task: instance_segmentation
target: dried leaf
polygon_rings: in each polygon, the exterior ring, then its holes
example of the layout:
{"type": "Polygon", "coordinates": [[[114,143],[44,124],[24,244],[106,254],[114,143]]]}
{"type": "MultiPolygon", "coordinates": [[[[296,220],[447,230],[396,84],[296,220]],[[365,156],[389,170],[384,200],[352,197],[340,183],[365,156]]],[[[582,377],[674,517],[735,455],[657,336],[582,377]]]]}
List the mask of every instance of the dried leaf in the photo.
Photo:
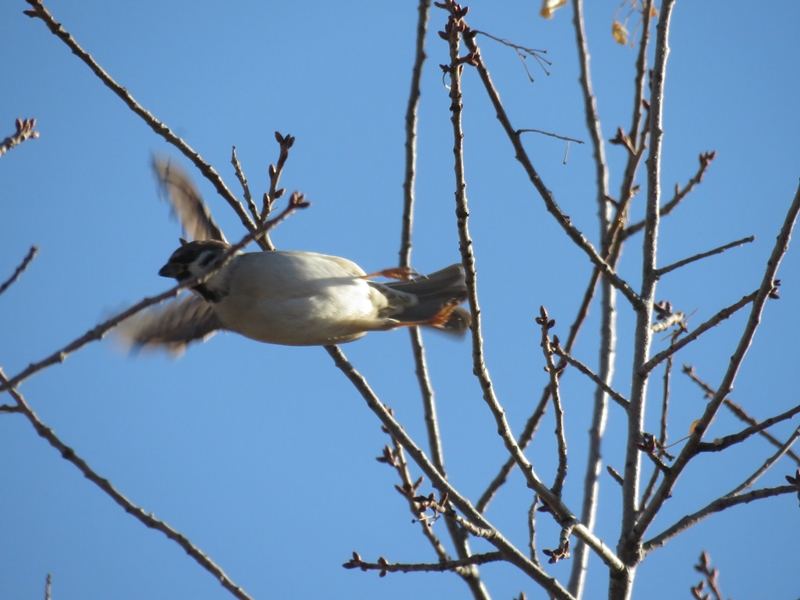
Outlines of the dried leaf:
{"type": "Polygon", "coordinates": [[[614,20],[612,27],[612,34],[616,42],[621,45],[627,45],[628,41],[628,32],[621,22],[614,20]]]}
{"type": "Polygon", "coordinates": [[[566,5],[568,0],[543,0],[542,5],[540,12],[540,16],[546,19],[551,19],[554,11],[566,5]]]}

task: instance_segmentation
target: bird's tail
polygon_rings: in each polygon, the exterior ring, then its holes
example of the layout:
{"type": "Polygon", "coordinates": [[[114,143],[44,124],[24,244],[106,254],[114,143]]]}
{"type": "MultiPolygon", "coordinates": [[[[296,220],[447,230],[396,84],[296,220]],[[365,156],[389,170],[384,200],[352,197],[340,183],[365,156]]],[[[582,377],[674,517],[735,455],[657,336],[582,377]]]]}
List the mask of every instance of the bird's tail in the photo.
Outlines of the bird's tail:
{"type": "Polygon", "coordinates": [[[464,270],[462,264],[455,264],[434,273],[407,281],[396,281],[379,284],[393,290],[412,295],[418,299],[416,305],[404,307],[400,313],[392,316],[402,324],[424,324],[450,334],[463,335],[471,324],[471,313],[459,305],[467,299],[467,290],[464,270]]]}

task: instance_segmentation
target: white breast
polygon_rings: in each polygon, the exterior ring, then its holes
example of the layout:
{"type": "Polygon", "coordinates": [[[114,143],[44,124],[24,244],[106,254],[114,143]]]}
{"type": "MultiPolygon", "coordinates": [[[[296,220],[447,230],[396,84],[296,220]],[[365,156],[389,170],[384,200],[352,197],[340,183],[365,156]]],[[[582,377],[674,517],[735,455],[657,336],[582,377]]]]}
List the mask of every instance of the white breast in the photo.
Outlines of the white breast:
{"type": "Polygon", "coordinates": [[[240,254],[218,275],[229,292],[215,307],[215,311],[227,328],[248,337],[262,342],[290,345],[313,345],[345,342],[360,338],[367,330],[380,328],[377,312],[388,305],[386,298],[361,277],[364,273],[357,265],[344,259],[314,253],[277,251],[240,254]]]}

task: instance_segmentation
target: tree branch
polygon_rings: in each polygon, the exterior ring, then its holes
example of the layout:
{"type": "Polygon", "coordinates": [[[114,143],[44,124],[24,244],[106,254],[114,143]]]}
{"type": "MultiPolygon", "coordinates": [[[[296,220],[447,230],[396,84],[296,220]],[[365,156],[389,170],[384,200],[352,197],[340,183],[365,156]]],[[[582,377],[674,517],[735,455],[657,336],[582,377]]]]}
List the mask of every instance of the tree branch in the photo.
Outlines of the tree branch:
{"type": "MultiPolygon", "coordinates": [[[[694,177],[692,177],[682,191],[676,183],[675,194],[673,198],[659,209],[660,216],[664,216],[669,215],[680,202],[692,191],[696,184],[701,182],[704,174],[715,157],[717,152],[710,152],[699,154],[700,167],[694,177]]],[[[644,229],[644,220],[626,227],[622,235],[624,240],[644,229]]]]}
{"type": "Polygon", "coordinates": [[[587,254],[594,265],[598,267],[614,286],[621,291],[632,304],[636,310],[641,310],[642,306],[641,299],[624,280],[619,277],[608,263],[604,260],[593,246],[571,222],[570,218],[561,211],[552,194],[545,186],[532,164],[515,129],[511,124],[500,99],[499,94],[493,84],[487,68],[483,62],[472,32],[467,29],[464,36],[464,40],[486,90],[495,109],[496,115],[514,148],[516,153],[515,157],[521,164],[525,170],[530,180],[544,201],[547,209],[551,213],[573,242],[587,254]]]}
{"type": "Polygon", "coordinates": [[[732,305],[721,310],[708,320],[677,342],[654,356],[639,369],[639,374],[643,376],[648,373],[666,359],[699,337],[703,334],[731,316],[740,309],[755,300],[759,292],[757,291],[744,297],[740,300],[732,305]]]}
{"type": "Polygon", "coordinates": [[[11,383],[0,368],[0,380],[8,390],[21,412],[30,422],[40,437],[46,440],[60,453],[63,458],[77,467],[83,475],[102,490],[129,514],[146,526],[161,532],[179,545],[203,568],[211,574],[223,587],[240,600],[252,600],[250,596],[227,576],[223,570],[187,538],[164,522],[153,517],[152,513],[147,513],[124,496],[106,479],[99,476],[84,460],[77,456],[74,450],[63,443],[50,428],[46,426],[32,410],[23,397],[14,387],[9,387],[11,383]]]}
{"type": "Polygon", "coordinates": [[[326,346],[325,348],[337,366],[356,388],[369,407],[378,417],[391,434],[403,447],[440,493],[447,494],[448,498],[467,518],[469,522],[482,529],[491,531],[492,535],[486,539],[501,552],[508,561],[515,565],[538,583],[549,593],[559,599],[572,600],[572,596],[554,579],[545,573],[507,540],[461,495],[433,465],[381,402],[371,389],[362,375],[357,372],[337,346],[326,346]]]}
{"type": "Polygon", "coordinates": [[[10,277],[0,285],[0,295],[6,291],[20,276],[27,268],[31,262],[39,252],[39,248],[36,246],[31,246],[28,252],[21,262],[16,268],[10,277]]]}
{"type": "Polygon", "coordinates": [[[248,232],[254,232],[256,225],[250,218],[240,202],[228,188],[214,168],[186,143],[136,101],[126,88],[114,81],[98,64],[53,17],[40,0],[25,0],[34,10],[23,11],[27,16],[41,19],[51,32],[64,42],[76,56],[82,60],[109,89],[113,92],[158,135],[174,146],[196,166],[234,210],[248,232]]]}
{"type": "MultiPolygon", "coordinates": [[[[791,418],[796,414],[800,413],[800,405],[781,414],[767,419],[760,423],[745,412],[741,406],[726,397],[723,403],[735,416],[751,426],[735,434],[716,439],[712,443],[702,442],[698,445],[697,452],[710,452],[719,451],[748,438],[754,433],[758,433],[776,447],[780,448],[784,444],[765,430],[778,422],[791,418]]],[[[707,398],[713,398],[715,390],[696,375],[692,366],[684,365],[683,372],[687,375],[705,391],[707,398]]],[[[800,457],[789,449],[785,454],[791,458],[800,466],[800,457]]]]}
{"type": "Polygon", "coordinates": [[[676,269],[701,259],[714,255],[722,253],[728,249],[752,242],[755,240],[755,236],[749,236],[749,237],[738,240],[722,246],[710,251],[698,254],[674,263],[671,265],[657,269],[656,273],[658,278],[676,269]]]}
{"type": "Polygon", "coordinates": [[[770,257],[767,262],[761,285],[752,304],[751,312],[737,347],[730,360],[729,366],[715,395],[708,403],[703,415],[696,423],[692,434],[671,468],[670,474],[664,478],[651,503],[644,512],[635,527],[634,536],[641,539],[663,504],[671,495],[676,482],[685,467],[697,453],[697,448],[705,432],[726,396],[730,393],[737,374],[758,327],[766,302],[774,288],[775,277],[782,259],[787,251],[793,228],[800,210],[800,185],[785,218],[770,257]]]}
{"type": "Polygon", "coordinates": [[[663,546],[670,540],[711,515],[731,507],[761,499],[786,494],[795,493],[798,489],[792,485],[785,485],[772,488],[764,488],[735,496],[731,497],[725,496],[715,500],[702,509],[690,515],[685,516],[672,526],[651,539],[643,543],[642,550],[645,555],[663,546]]]}
{"type": "Polygon", "coordinates": [[[627,411],[629,404],[629,400],[616,391],[608,385],[597,375],[581,362],[570,355],[564,350],[555,345],[553,352],[565,360],[569,364],[573,366],[589,378],[607,394],[620,406],[627,411]]]}
{"type": "Polygon", "coordinates": [[[36,124],[36,119],[21,119],[17,118],[15,121],[15,133],[0,142],[0,156],[4,155],[9,150],[29,139],[35,139],[39,137],[39,132],[33,131],[36,124]]]}
{"type": "Polygon", "coordinates": [[[467,558],[436,563],[391,563],[380,557],[377,563],[370,563],[362,561],[359,555],[354,552],[352,559],[342,565],[346,569],[360,568],[362,571],[375,570],[379,571],[381,578],[390,572],[438,572],[453,571],[466,566],[473,566],[505,560],[500,552],[491,552],[473,555],[467,558]]]}

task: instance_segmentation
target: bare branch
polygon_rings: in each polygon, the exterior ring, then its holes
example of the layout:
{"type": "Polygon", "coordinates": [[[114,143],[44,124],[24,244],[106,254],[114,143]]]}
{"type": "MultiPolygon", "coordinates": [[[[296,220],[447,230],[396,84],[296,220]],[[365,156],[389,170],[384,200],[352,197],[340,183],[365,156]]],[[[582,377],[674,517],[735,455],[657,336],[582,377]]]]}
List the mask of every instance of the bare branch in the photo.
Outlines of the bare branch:
{"type": "MultiPolygon", "coordinates": [[[[77,57],[81,59],[97,76],[112,91],[158,135],[174,146],[196,166],[234,210],[247,230],[253,232],[256,226],[244,209],[241,203],[228,188],[214,168],[209,164],[183,140],[172,132],[166,125],[157,119],[133,98],[126,88],[121,86],[108,75],[99,65],[54,18],[39,0],[25,0],[34,10],[23,11],[27,16],[41,19],[54,35],[63,41],[77,57]]],[[[265,242],[259,241],[260,246],[265,242]]]]}
{"type": "MultiPolygon", "coordinates": [[[[644,235],[642,254],[642,282],[639,295],[643,304],[643,310],[637,311],[634,338],[632,380],[628,417],[624,476],[622,492],[622,515],[618,548],[621,555],[625,556],[629,565],[638,562],[638,540],[632,538],[630,534],[638,518],[640,509],[641,458],[640,451],[644,426],[648,379],[648,373],[641,373],[641,366],[645,364],[651,348],[652,338],[651,324],[657,281],[656,271],[659,224],[659,209],[661,194],[661,159],[663,136],[664,95],[667,60],[669,53],[669,31],[674,0],[663,0],[656,30],[655,60],[650,83],[649,136],[651,140],[647,162],[647,192],[644,235]]],[[[608,600],[620,600],[630,597],[633,575],[632,571],[626,571],[620,576],[610,578],[608,600]]]]}
{"type": "Polygon", "coordinates": [[[570,355],[564,350],[555,345],[553,352],[561,357],[569,364],[575,367],[582,373],[588,377],[616,402],[620,406],[627,411],[629,404],[629,400],[609,386],[597,375],[584,364],[570,355]]]}
{"type": "MultiPolygon", "coordinates": [[[[582,325],[588,315],[589,308],[600,276],[600,269],[594,268],[577,315],[570,328],[570,332],[565,347],[565,352],[570,352],[573,346],[582,325]]],[[[545,385],[539,402],[526,423],[518,439],[518,445],[524,450],[532,439],[544,414],[550,398],[550,385],[545,385]]],[[[498,473],[481,496],[476,504],[477,511],[483,513],[495,494],[505,482],[516,464],[512,456],[501,467],[498,473]]],[[[559,376],[564,372],[559,371],[559,376]]]]}
{"type": "MultiPolygon", "coordinates": [[[[769,418],[760,423],[744,411],[741,406],[726,397],[723,403],[734,415],[744,422],[749,423],[749,427],[735,434],[716,439],[711,443],[704,442],[698,443],[697,452],[711,452],[720,451],[734,444],[744,441],[756,432],[766,439],[773,445],[779,448],[784,444],[765,430],[775,424],[791,418],[800,412],[800,405],[774,417],[769,418]]],[[[705,391],[707,398],[713,398],[716,391],[700,379],[694,372],[694,368],[685,364],[682,371],[687,375],[705,391]]],[[[792,458],[800,466],[800,457],[791,450],[787,450],[786,455],[792,458]]]]}
{"type": "MultiPolygon", "coordinates": [[[[711,152],[703,153],[699,155],[700,166],[695,176],[691,178],[682,191],[676,183],[674,197],[659,209],[660,216],[664,216],[669,215],[676,206],[691,192],[695,185],[701,182],[703,176],[711,162],[716,157],[716,152],[711,152]]],[[[625,228],[622,236],[624,240],[644,229],[644,221],[640,221],[625,228]]]]}
{"type": "Polygon", "coordinates": [[[520,129],[516,131],[517,136],[518,134],[530,132],[533,133],[537,133],[570,142],[574,142],[580,144],[586,143],[577,139],[548,132],[542,130],[534,129],[520,129]]]}
{"type": "Polygon", "coordinates": [[[384,449],[382,455],[376,459],[394,468],[402,481],[402,486],[394,486],[397,490],[407,501],[409,509],[419,523],[424,536],[428,540],[440,561],[449,561],[450,557],[442,544],[433,531],[430,520],[422,518],[417,504],[414,499],[423,480],[421,476],[417,481],[413,481],[408,466],[402,447],[393,437],[392,439],[393,448],[387,445],[384,449]]]}
{"type": "Polygon", "coordinates": [[[420,0],[418,11],[417,31],[415,47],[415,57],[413,66],[409,96],[405,117],[405,171],[403,185],[403,193],[404,197],[402,221],[401,244],[399,255],[399,267],[411,267],[411,257],[415,196],[416,158],[418,115],[418,110],[421,93],[420,89],[423,66],[426,59],[425,48],[425,40],[431,4],[430,0],[420,0]]]}
{"type": "Polygon", "coordinates": [[[0,393],[7,391],[41,370],[58,363],[62,363],[72,353],[89,343],[103,338],[107,333],[121,322],[148,307],[178,295],[182,290],[199,285],[210,278],[227,264],[239,250],[273,228],[297,210],[308,206],[302,195],[295,193],[286,209],[273,219],[265,223],[246,235],[237,243],[229,247],[217,263],[212,265],[197,277],[181,282],[163,293],[153,297],[144,299],[135,305],[98,325],[41,361],[31,364],[4,384],[0,385],[0,393]]]}
{"type": "Polygon", "coordinates": [[[657,276],[660,277],[676,269],[701,259],[714,255],[723,253],[725,250],[745,244],[753,242],[755,240],[755,236],[749,236],[749,237],[738,240],[722,246],[710,251],[694,255],[694,256],[684,259],[666,267],[659,268],[656,272],[657,276]]]}
{"type": "MultiPolygon", "coordinates": [[[[463,108],[461,97],[461,69],[465,62],[480,62],[479,54],[470,35],[464,35],[465,42],[472,51],[463,59],[458,56],[460,33],[468,30],[460,7],[448,4],[452,12],[445,32],[440,33],[449,41],[451,65],[446,68],[450,78],[450,92],[454,142],[457,215],[462,262],[465,267],[469,301],[473,319],[472,328],[474,372],[478,378],[483,392],[483,397],[494,416],[498,431],[507,449],[523,473],[528,484],[550,508],[562,526],[575,524],[575,533],[597,552],[601,559],[613,569],[620,569],[623,565],[610,549],[584,527],[555,494],[550,491],[536,475],[532,465],[524,455],[513,436],[504,411],[497,400],[483,356],[483,344],[480,325],[480,311],[477,300],[475,265],[472,240],[469,235],[463,156],[463,131],[461,125],[461,115],[463,108]]],[[[601,263],[610,269],[606,262],[601,263]]]]}
{"type": "Polygon", "coordinates": [[[511,42],[505,39],[496,37],[488,33],[477,30],[473,30],[474,35],[483,35],[502,44],[512,48],[516,51],[529,78],[530,82],[534,82],[534,79],[527,66],[526,61],[527,56],[532,56],[537,62],[548,77],[550,73],[544,65],[552,66],[551,62],[545,59],[542,55],[547,54],[547,50],[541,50],[525,47],[511,42]]]}
{"type": "Polygon", "coordinates": [[[785,443],[770,457],[749,477],[732,491],[727,495],[734,496],[739,494],[744,490],[749,488],[775,464],[800,437],[800,425],[785,443]]]}
{"type": "Polygon", "coordinates": [[[528,522],[529,544],[531,562],[541,567],[536,550],[536,516],[538,500],[538,495],[534,494],[534,498],[528,511],[528,522]]]}
{"type": "Polygon", "coordinates": [[[638,373],[643,376],[648,373],[667,358],[671,356],[706,332],[731,316],[740,309],[754,301],[760,292],[756,291],[744,297],[740,300],[732,305],[721,310],[708,320],[699,326],[679,341],[654,356],[639,369],[638,373]]]}
{"type": "Polygon", "coordinates": [[[254,221],[257,222],[260,220],[260,215],[257,207],[252,198],[247,179],[244,174],[236,153],[236,147],[233,145],[232,150],[231,162],[235,170],[235,174],[243,189],[243,194],[246,202],[254,221]]]}
{"type": "Polygon", "coordinates": [[[378,417],[391,434],[404,448],[441,494],[447,494],[449,501],[468,517],[468,522],[481,529],[494,532],[487,540],[501,552],[507,560],[515,565],[541,585],[549,593],[560,599],[568,600],[572,598],[556,581],[552,579],[507,540],[479,513],[475,509],[467,499],[460,495],[438,471],[376,396],[361,374],[357,372],[337,346],[326,346],[325,348],[337,366],[356,388],[369,407],[378,417]]]}
{"type": "Polygon", "coordinates": [[[718,582],[718,570],[710,567],[710,558],[704,550],[701,554],[698,564],[694,565],[694,569],[702,574],[704,578],[698,585],[691,588],[691,591],[694,597],[699,600],[709,600],[709,596],[703,593],[706,583],[713,593],[716,600],[725,600],[720,590],[718,582]]]}
{"type": "Polygon", "coordinates": [[[764,488],[735,496],[725,496],[715,500],[702,509],[690,515],[685,516],[672,526],[656,536],[642,544],[643,553],[647,554],[663,546],[670,540],[711,515],[731,507],[761,499],[794,493],[798,490],[794,485],[785,485],[772,488],[764,488]]]}
{"type": "Polygon", "coordinates": [[[511,124],[503,106],[498,93],[491,80],[488,70],[483,62],[477,45],[474,40],[474,32],[467,30],[464,36],[464,41],[470,51],[470,56],[476,67],[486,90],[495,109],[496,115],[514,148],[516,152],[516,157],[526,171],[530,180],[544,201],[547,209],[577,246],[581,248],[589,257],[592,262],[612,283],[616,288],[620,290],[638,311],[642,308],[641,298],[635,293],[629,285],[616,274],[612,268],[600,255],[594,247],[572,223],[569,217],[563,213],[552,194],[545,186],[532,164],[515,129],[511,124]]]}
{"type": "Polygon", "coordinates": [[[36,124],[36,119],[22,119],[16,118],[15,122],[16,132],[0,142],[0,156],[28,139],[35,139],[39,137],[39,132],[33,131],[36,124]]]}
{"type": "Polygon", "coordinates": [[[636,192],[634,187],[637,171],[647,147],[646,142],[650,132],[649,122],[642,123],[643,109],[649,110],[649,102],[644,99],[647,73],[647,53],[649,44],[651,15],[653,0],[647,0],[643,8],[642,23],[642,29],[636,65],[636,74],[634,80],[634,97],[632,107],[632,121],[627,136],[634,151],[628,153],[626,165],[620,190],[620,198],[617,210],[617,218],[614,224],[614,237],[620,237],[620,242],[624,240],[622,228],[627,218],[630,203],[636,192]],[[637,145],[637,136],[639,140],[637,145]]]}
{"type": "Polygon", "coordinates": [[[0,285],[0,294],[4,293],[20,276],[27,268],[30,263],[39,252],[39,248],[36,246],[31,246],[28,252],[21,262],[9,278],[0,285]]]}
{"type": "Polygon", "coordinates": [[[351,560],[341,565],[346,569],[353,569],[358,568],[363,571],[374,570],[379,571],[381,578],[390,572],[438,572],[451,571],[468,566],[472,566],[505,560],[500,552],[491,552],[473,555],[467,558],[437,563],[390,563],[381,556],[376,564],[362,561],[359,555],[354,552],[351,560]]]}
{"type": "Polygon", "coordinates": [[[110,497],[129,514],[148,527],[160,531],[183,548],[198,564],[215,577],[225,589],[241,600],[251,600],[250,596],[227,576],[225,572],[187,538],[164,522],[155,518],[152,513],[147,513],[124,496],[106,479],[101,477],[82,459],[78,456],[73,449],[65,445],[55,434],[52,429],[47,427],[32,410],[23,397],[14,387],[10,387],[11,383],[0,368],[0,380],[8,390],[12,398],[16,401],[21,413],[28,419],[38,434],[60,453],[63,458],[76,466],[84,476],[96,485],[110,497]]]}
{"type": "Polygon", "coordinates": [[[555,324],[555,320],[550,320],[545,307],[540,306],[540,316],[536,318],[536,323],[540,325],[541,331],[541,345],[547,365],[545,370],[549,373],[550,385],[550,392],[553,402],[556,425],[555,433],[557,438],[558,458],[558,465],[555,480],[551,491],[560,498],[567,473],[567,447],[564,430],[563,413],[558,383],[558,374],[556,365],[553,358],[554,350],[549,337],[549,331],[555,324]]]}
{"type": "MultiPolygon", "coordinates": [[[[279,145],[279,157],[276,165],[269,165],[270,188],[269,192],[263,195],[263,202],[260,219],[262,222],[266,221],[273,207],[274,202],[278,199],[285,193],[285,189],[278,188],[283,169],[288,158],[289,152],[295,141],[295,137],[288,134],[285,136],[276,131],[274,134],[275,138],[279,145]]],[[[275,250],[274,246],[266,235],[265,240],[266,249],[271,250],[275,250]]]]}

